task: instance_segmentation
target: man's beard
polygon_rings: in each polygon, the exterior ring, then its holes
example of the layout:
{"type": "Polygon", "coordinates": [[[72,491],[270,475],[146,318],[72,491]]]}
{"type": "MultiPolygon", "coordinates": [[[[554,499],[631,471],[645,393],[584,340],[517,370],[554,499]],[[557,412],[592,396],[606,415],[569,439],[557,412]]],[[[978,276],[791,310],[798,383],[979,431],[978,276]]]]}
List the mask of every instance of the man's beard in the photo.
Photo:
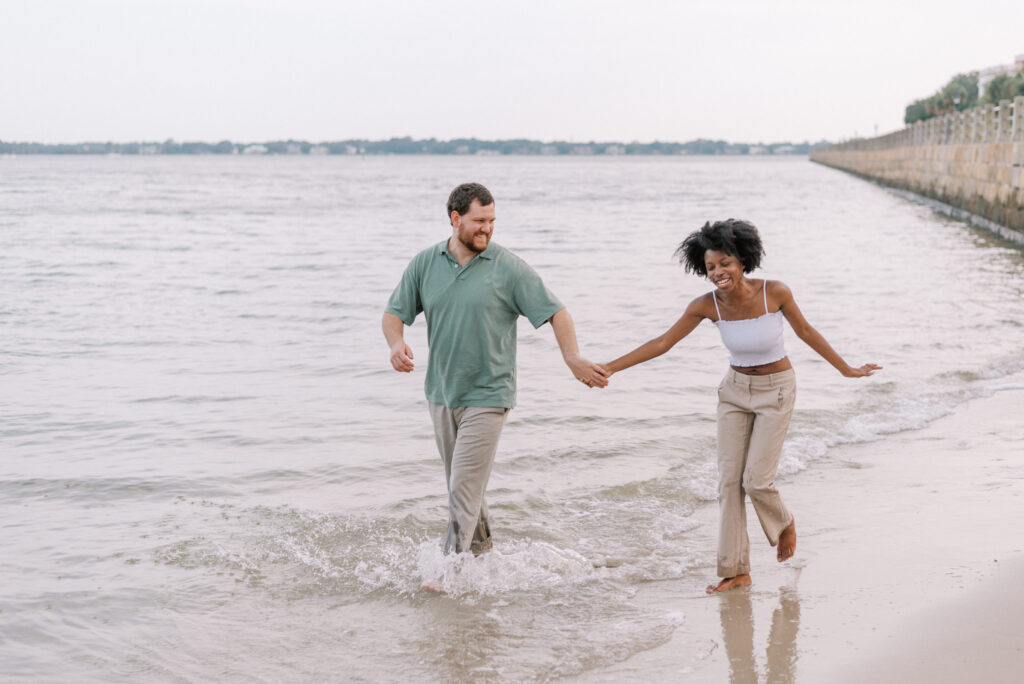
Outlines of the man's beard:
{"type": "Polygon", "coordinates": [[[480,253],[485,250],[489,244],[489,236],[485,236],[485,244],[483,248],[480,248],[476,246],[474,241],[477,233],[473,233],[468,240],[460,233],[457,238],[466,248],[475,253],[480,253]]]}

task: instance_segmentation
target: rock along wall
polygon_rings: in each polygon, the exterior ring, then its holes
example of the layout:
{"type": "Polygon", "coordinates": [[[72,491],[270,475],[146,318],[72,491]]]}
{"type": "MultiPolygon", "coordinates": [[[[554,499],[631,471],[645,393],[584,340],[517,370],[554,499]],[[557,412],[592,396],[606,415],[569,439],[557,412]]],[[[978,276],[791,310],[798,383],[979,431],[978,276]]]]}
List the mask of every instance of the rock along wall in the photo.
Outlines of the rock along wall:
{"type": "Polygon", "coordinates": [[[1015,99],[934,118],[881,137],[854,140],[812,151],[811,160],[930,198],[981,217],[1012,231],[1010,237],[1024,241],[1024,96],[1015,99]]]}

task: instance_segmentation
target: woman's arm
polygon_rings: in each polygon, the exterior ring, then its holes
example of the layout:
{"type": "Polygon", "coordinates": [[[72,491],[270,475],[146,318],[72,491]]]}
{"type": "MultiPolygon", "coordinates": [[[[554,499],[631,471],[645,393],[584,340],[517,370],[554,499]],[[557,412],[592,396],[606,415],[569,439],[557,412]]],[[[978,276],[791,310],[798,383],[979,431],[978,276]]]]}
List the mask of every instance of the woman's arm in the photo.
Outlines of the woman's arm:
{"type": "Polygon", "coordinates": [[[665,353],[696,328],[705,317],[701,304],[702,296],[694,300],[689,304],[681,317],[663,334],[647,342],[621,357],[604,365],[609,375],[659,356],[665,353]]]}
{"type": "Polygon", "coordinates": [[[784,316],[798,337],[846,377],[859,377],[870,376],[874,371],[883,368],[877,364],[869,363],[855,368],[850,366],[831,346],[825,339],[805,318],[797,305],[790,289],[783,283],[776,281],[771,281],[771,298],[780,303],[780,308],[784,316]]]}

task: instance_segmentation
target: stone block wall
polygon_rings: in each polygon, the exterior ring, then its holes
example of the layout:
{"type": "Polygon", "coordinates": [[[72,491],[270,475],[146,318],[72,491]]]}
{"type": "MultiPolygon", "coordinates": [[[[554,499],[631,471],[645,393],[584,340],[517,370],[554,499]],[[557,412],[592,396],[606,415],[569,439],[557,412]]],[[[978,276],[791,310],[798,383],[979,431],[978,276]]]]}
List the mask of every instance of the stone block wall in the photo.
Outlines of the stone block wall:
{"type": "Polygon", "coordinates": [[[813,151],[809,157],[813,161],[928,197],[976,215],[1024,235],[1024,97],[1018,97],[1013,101],[1003,101],[997,106],[990,105],[934,118],[878,138],[854,140],[813,151]]]}

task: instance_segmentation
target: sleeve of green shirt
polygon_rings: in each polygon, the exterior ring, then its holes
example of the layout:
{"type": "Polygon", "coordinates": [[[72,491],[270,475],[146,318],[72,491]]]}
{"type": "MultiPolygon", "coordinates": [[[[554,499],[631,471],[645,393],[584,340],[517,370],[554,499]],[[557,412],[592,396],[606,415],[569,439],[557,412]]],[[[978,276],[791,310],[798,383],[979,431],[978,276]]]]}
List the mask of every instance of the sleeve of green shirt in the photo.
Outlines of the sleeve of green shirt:
{"type": "Polygon", "coordinates": [[[526,317],[534,328],[538,328],[565,306],[548,290],[538,274],[526,262],[521,262],[518,276],[513,291],[513,303],[518,313],[526,317]]]}
{"type": "Polygon", "coordinates": [[[418,257],[412,260],[407,267],[399,283],[390,297],[384,312],[395,314],[406,325],[412,325],[416,317],[423,309],[420,292],[419,262],[422,260],[418,257]]]}

